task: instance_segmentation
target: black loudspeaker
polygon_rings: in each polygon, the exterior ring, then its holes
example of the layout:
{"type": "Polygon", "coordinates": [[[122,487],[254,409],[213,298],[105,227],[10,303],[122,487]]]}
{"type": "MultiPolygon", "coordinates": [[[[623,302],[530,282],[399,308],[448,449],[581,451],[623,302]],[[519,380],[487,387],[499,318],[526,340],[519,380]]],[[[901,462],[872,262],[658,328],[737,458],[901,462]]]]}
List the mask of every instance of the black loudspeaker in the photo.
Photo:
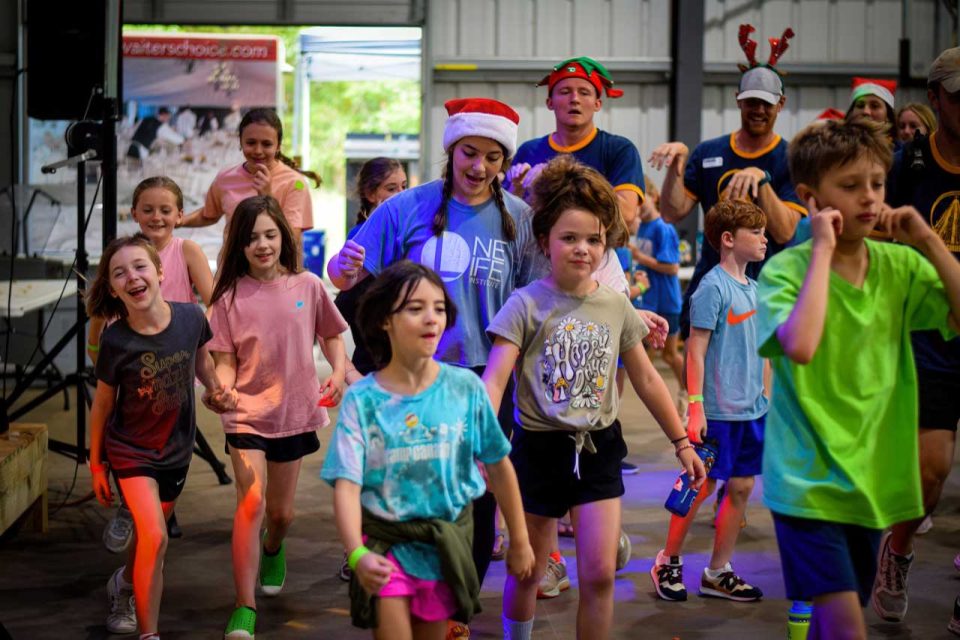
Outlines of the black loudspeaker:
{"type": "Polygon", "coordinates": [[[27,0],[26,24],[27,30],[27,113],[32,118],[50,120],[77,120],[86,119],[101,120],[104,116],[103,88],[105,77],[106,0],[27,0]]]}

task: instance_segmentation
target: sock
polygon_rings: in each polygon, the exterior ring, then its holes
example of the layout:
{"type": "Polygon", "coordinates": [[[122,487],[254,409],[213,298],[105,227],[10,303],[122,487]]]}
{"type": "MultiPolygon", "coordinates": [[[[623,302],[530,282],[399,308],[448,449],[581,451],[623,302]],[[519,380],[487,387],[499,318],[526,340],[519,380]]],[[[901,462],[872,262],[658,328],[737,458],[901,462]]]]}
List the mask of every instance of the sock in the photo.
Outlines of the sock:
{"type": "Polygon", "coordinates": [[[155,632],[151,632],[149,633],[144,633],[139,635],[139,640],[160,640],[159,634],[155,632]]]}
{"type": "Polygon", "coordinates": [[[550,553],[550,558],[551,558],[556,562],[560,563],[564,563],[563,559],[559,551],[554,551],[550,553]]]}
{"type": "Polygon", "coordinates": [[[730,563],[726,563],[723,567],[715,570],[708,567],[704,569],[705,575],[712,580],[718,579],[720,575],[726,572],[732,571],[732,567],[730,563]]]}
{"type": "Polygon", "coordinates": [[[128,582],[124,579],[123,574],[125,569],[125,565],[115,572],[115,578],[116,584],[119,590],[126,591],[131,591],[133,588],[133,583],[128,582]]]}
{"type": "Polygon", "coordinates": [[[510,619],[504,615],[502,619],[504,634],[504,640],[531,640],[534,617],[527,621],[515,621],[510,619]]]}
{"type": "Polygon", "coordinates": [[[656,562],[658,565],[662,565],[666,564],[683,566],[682,555],[672,556],[666,556],[664,550],[660,550],[657,555],[656,562]]]}

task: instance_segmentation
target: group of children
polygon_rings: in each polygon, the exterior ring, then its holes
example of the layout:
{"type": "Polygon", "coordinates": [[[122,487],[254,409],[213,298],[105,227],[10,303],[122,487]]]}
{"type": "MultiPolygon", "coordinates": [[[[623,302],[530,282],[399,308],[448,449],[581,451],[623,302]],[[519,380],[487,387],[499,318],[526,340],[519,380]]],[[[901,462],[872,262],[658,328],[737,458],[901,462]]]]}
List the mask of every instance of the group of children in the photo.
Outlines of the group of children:
{"type": "MultiPolygon", "coordinates": [[[[613,588],[624,488],[619,465],[627,450],[616,418],[620,400],[615,383],[619,360],[695,487],[707,482],[688,517],[672,516],[667,540],[650,573],[660,597],[684,600],[681,549],[691,519],[718,479],[726,483],[712,556],[701,577],[701,593],[747,602],[763,595],[734,572],[730,562],[755,474],[765,472],[765,503],[773,511],[788,598],[814,601],[811,638],[829,638],[839,628],[866,637],[861,607],[872,587],[881,528],[922,515],[916,452],[916,385],[909,338],[914,328],[956,332],[960,315],[960,265],[914,209],[883,207],[884,181],[892,159],[883,129],[859,119],[816,124],[797,135],[789,150],[791,176],[810,211],[812,239],[769,260],[757,283],[746,276],[746,266],[766,255],[765,213],[751,201],[723,200],[706,212],[706,237],[721,257],[693,297],[684,384],[690,407],[686,432],[670,394],[642,345],[649,325],[622,293],[596,281],[608,248],[623,241],[617,196],[602,175],[564,155],[550,161],[530,185],[532,208],[500,189],[498,174],[516,149],[516,112],[495,100],[450,102],[443,144],[449,155],[445,179],[417,187],[379,207],[331,264],[331,278],[348,289],[372,275],[353,319],[375,368],[345,393],[321,476],[334,486],[335,519],[351,571],[351,617],[378,637],[444,638],[450,619],[466,623],[479,610],[478,593],[487,567],[477,557],[477,542],[489,563],[493,516],[483,499],[492,490],[510,531],[502,615],[505,638],[531,638],[538,586],[555,543],[557,520],[569,511],[575,532],[580,594],[577,637],[608,637],[613,623],[613,588]],[[708,478],[694,445],[708,438],[719,452],[708,478]],[[877,227],[907,247],[865,239],[877,227]],[[486,261],[457,262],[466,253],[483,244],[486,261]],[[765,385],[764,356],[773,367],[773,401],[765,385]],[[880,467],[900,481],[891,484],[870,470],[880,467]]],[[[193,376],[204,385],[203,403],[221,416],[238,486],[232,548],[237,604],[223,637],[254,638],[257,585],[265,596],[280,593],[285,577],[284,538],[290,526],[300,460],[320,447],[316,430],[329,422],[325,407],[340,404],[348,370],[341,334],[347,327],[318,277],[300,270],[296,237],[276,200],[263,194],[241,200],[231,218],[206,319],[197,304],[170,302],[163,283],[190,270],[185,251],[164,253],[183,205],[175,184],[156,179],[134,196],[134,214],[145,234],[113,241],[103,255],[88,301],[89,314],[109,322],[100,341],[90,449],[94,488],[101,503],[111,501],[108,463],[133,514],[136,532],[126,566],[111,576],[109,629],[156,639],[167,516],[184,485],[194,433],[193,376]],[[311,353],[317,340],[334,372],[318,382],[311,353]]],[[[640,260],[649,271],[673,276],[672,256],[653,242],[640,260]]],[[[648,238],[666,235],[648,210],[648,238]]],[[[675,336],[673,307],[659,305],[675,336]]]]}

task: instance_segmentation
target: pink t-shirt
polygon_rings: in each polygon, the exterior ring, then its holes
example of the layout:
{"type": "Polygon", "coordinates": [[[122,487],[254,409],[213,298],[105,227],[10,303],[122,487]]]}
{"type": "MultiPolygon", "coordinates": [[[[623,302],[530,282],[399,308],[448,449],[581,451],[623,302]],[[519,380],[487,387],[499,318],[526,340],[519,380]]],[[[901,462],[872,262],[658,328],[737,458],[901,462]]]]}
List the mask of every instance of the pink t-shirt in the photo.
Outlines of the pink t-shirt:
{"type": "Polygon", "coordinates": [[[215,337],[207,344],[208,350],[236,354],[237,362],[236,388],[239,394],[237,410],[220,414],[225,432],[251,434],[269,438],[286,437],[312,431],[329,423],[326,408],[317,406],[320,396],[320,386],[313,359],[313,345],[316,337],[327,337],[341,334],[348,326],[327,294],[321,280],[313,273],[303,272],[265,283],[246,275],[237,282],[234,296],[229,292],[215,302],[210,323],[215,337]]]}
{"type": "MultiPolygon", "coordinates": [[[[312,207],[308,182],[308,178],[277,160],[270,172],[271,193],[279,203],[286,219],[292,228],[305,230],[313,227],[312,207]]],[[[208,191],[202,213],[204,217],[217,219],[222,215],[226,216],[228,226],[237,205],[244,199],[258,195],[253,186],[253,175],[241,164],[218,173],[208,191]]]]}
{"type": "Polygon", "coordinates": [[[183,250],[184,238],[173,237],[164,249],[158,252],[163,269],[163,279],[160,284],[160,290],[164,300],[173,302],[196,303],[197,298],[192,285],[186,260],[183,250]]]}

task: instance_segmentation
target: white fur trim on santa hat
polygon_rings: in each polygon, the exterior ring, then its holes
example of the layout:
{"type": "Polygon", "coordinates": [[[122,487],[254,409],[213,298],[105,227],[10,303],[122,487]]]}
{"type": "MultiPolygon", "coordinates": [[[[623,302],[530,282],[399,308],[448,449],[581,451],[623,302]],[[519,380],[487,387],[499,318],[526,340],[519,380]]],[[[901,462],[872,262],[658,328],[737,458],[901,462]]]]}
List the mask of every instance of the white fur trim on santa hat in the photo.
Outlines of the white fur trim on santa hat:
{"type": "Polygon", "coordinates": [[[448,152],[457,141],[467,136],[477,136],[489,138],[498,142],[504,146],[508,157],[513,157],[517,148],[518,125],[506,117],[487,113],[475,112],[463,112],[449,117],[445,126],[443,138],[443,149],[448,152]]]}
{"type": "Polygon", "coordinates": [[[895,101],[893,93],[885,87],[879,84],[869,83],[860,84],[853,89],[851,100],[851,104],[860,98],[869,95],[873,95],[879,98],[888,105],[891,109],[895,108],[895,101]]]}

